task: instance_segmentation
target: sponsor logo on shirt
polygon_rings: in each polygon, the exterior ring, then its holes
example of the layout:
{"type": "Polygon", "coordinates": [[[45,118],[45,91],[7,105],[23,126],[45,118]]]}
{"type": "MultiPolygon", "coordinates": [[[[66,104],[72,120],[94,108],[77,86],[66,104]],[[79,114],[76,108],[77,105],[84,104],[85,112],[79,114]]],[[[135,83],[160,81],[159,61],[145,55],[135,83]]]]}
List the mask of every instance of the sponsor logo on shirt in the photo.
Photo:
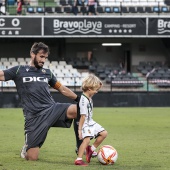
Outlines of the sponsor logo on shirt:
{"type": "Polygon", "coordinates": [[[46,70],[44,69],[41,70],[43,71],[41,72],[46,73],[46,70]]]}
{"type": "Polygon", "coordinates": [[[40,77],[23,77],[23,83],[32,82],[44,82],[48,83],[48,78],[40,77]]]}

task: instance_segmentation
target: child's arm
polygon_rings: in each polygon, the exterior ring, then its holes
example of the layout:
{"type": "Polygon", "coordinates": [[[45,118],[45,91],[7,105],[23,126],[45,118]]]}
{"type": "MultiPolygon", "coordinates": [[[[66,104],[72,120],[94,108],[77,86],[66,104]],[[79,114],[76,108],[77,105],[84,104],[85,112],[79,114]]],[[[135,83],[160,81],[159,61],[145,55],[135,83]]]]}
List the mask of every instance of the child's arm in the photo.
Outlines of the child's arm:
{"type": "Polygon", "coordinates": [[[82,114],[80,118],[78,130],[79,135],[79,139],[82,139],[82,128],[85,121],[85,114],[82,114]]]}

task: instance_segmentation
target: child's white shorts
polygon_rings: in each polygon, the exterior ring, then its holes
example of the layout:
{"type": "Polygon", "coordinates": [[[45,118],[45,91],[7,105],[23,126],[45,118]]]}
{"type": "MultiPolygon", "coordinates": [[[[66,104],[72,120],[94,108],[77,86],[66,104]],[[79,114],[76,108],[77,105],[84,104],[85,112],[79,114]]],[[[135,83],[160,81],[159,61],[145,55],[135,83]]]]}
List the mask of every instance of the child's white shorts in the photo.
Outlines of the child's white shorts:
{"type": "Polygon", "coordinates": [[[97,123],[93,124],[95,125],[85,125],[82,130],[82,135],[83,139],[86,137],[90,137],[91,139],[94,138],[98,137],[99,133],[105,130],[102,126],[97,123]]]}

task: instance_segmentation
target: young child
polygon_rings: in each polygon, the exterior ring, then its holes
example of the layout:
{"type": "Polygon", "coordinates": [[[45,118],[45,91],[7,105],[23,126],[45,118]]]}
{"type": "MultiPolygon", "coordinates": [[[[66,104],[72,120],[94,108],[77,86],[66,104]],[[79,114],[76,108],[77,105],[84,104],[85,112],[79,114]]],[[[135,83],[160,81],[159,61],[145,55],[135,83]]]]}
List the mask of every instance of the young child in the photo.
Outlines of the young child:
{"type": "Polygon", "coordinates": [[[75,161],[75,165],[84,166],[88,166],[82,159],[85,149],[86,151],[86,160],[89,164],[92,156],[92,154],[95,150],[102,142],[106,137],[107,136],[107,132],[102,126],[97,123],[92,119],[93,113],[93,105],[92,98],[94,94],[96,94],[101,87],[102,85],[102,83],[99,78],[92,74],[90,74],[83,80],[82,84],[82,88],[83,92],[80,98],[79,106],[80,108],[80,113],[81,117],[80,118],[78,131],[79,135],[79,139],[83,139],[83,141],[79,148],[78,155],[77,159],[75,161]],[[96,138],[96,139],[92,146],[89,145],[90,141],[90,139],[94,139],[92,138],[96,138]]]}

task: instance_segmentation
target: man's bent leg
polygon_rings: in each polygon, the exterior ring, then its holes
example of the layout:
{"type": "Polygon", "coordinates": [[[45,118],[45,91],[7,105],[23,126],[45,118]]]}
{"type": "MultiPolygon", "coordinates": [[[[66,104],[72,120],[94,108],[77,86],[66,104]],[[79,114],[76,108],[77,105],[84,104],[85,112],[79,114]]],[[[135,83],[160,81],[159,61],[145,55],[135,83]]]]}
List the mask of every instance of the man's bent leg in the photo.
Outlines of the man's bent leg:
{"type": "Polygon", "coordinates": [[[75,104],[71,104],[68,108],[66,114],[68,119],[73,119],[77,117],[77,105],[75,104]]]}
{"type": "Polygon", "coordinates": [[[79,139],[78,131],[78,127],[79,119],[74,119],[74,129],[76,140],[76,153],[78,153],[78,150],[82,142],[83,141],[79,139]]]}
{"type": "Polygon", "coordinates": [[[82,142],[83,141],[79,139],[78,128],[80,117],[80,112],[79,103],[77,103],[76,107],[77,105],[77,118],[74,119],[74,129],[76,140],[76,153],[78,153],[78,150],[82,142]]]}
{"type": "Polygon", "coordinates": [[[27,152],[26,156],[24,157],[28,160],[34,161],[38,160],[39,150],[41,148],[37,147],[35,148],[30,148],[27,152]]]}

